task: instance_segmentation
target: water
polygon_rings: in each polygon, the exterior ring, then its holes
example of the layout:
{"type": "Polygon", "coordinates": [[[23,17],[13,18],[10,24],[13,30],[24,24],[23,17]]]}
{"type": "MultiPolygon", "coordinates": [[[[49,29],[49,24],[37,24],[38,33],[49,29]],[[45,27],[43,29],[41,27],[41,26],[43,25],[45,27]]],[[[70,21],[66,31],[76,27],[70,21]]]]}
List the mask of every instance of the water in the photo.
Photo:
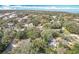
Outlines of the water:
{"type": "Polygon", "coordinates": [[[45,11],[43,10],[48,11],[55,11],[66,12],[75,13],[79,13],[79,5],[0,5],[0,10],[41,10],[45,11]]]}

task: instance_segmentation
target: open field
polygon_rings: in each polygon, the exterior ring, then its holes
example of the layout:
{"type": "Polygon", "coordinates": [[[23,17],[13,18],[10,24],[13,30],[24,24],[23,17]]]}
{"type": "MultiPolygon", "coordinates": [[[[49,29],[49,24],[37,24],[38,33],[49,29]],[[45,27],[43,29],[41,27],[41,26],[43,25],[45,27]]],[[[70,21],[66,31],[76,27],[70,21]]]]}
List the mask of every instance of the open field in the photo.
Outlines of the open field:
{"type": "Polygon", "coordinates": [[[46,54],[76,54],[74,53],[78,54],[79,52],[79,14],[73,13],[61,12],[43,11],[37,10],[39,11],[29,10],[0,10],[0,53],[7,54],[7,53],[12,54],[12,53],[15,54],[43,54],[41,53],[46,54]]]}

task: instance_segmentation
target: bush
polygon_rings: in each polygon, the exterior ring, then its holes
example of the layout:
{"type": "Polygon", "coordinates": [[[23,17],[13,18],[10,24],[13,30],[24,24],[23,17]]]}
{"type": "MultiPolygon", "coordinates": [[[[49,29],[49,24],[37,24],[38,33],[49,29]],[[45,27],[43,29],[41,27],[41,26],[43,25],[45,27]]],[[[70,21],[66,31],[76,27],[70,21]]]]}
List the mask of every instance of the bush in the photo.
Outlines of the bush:
{"type": "Polygon", "coordinates": [[[10,35],[5,35],[2,40],[2,44],[3,43],[7,45],[9,42],[10,44],[11,38],[8,36],[10,35]]]}
{"type": "Polygon", "coordinates": [[[0,53],[1,53],[5,50],[7,45],[5,44],[0,43],[0,53]]]}
{"type": "Polygon", "coordinates": [[[32,53],[45,53],[45,48],[47,47],[47,43],[44,39],[40,38],[36,38],[36,39],[32,41],[31,52],[32,53]]]}
{"type": "Polygon", "coordinates": [[[31,23],[33,23],[33,25],[37,26],[40,22],[40,18],[38,16],[36,17],[32,17],[31,23]]]}
{"type": "Polygon", "coordinates": [[[60,29],[62,27],[61,22],[57,21],[54,21],[52,25],[52,28],[55,29],[60,29]]]}
{"type": "Polygon", "coordinates": [[[0,43],[2,39],[2,38],[4,34],[1,30],[0,32],[0,43]]]}
{"type": "Polygon", "coordinates": [[[41,37],[47,41],[52,37],[52,29],[46,29],[41,32],[41,37]]]}
{"type": "Polygon", "coordinates": [[[79,24],[78,26],[75,22],[71,22],[71,23],[66,24],[66,29],[70,32],[75,34],[79,34],[79,24]]]}
{"type": "Polygon", "coordinates": [[[52,35],[54,38],[59,37],[60,37],[62,33],[61,34],[60,29],[53,29],[52,31],[52,35]]]}
{"type": "Polygon", "coordinates": [[[9,35],[4,34],[2,37],[0,44],[0,53],[1,53],[5,50],[7,46],[11,41],[11,39],[9,35]]]}
{"type": "Polygon", "coordinates": [[[34,28],[30,28],[32,29],[28,29],[26,32],[27,38],[35,39],[36,38],[40,37],[40,33],[39,30],[38,30],[34,28]]]}
{"type": "Polygon", "coordinates": [[[51,28],[52,26],[52,24],[50,23],[47,23],[43,24],[43,27],[46,28],[51,28]]]}
{"type": "Polygon", "coordinates": [[[16,33],[16,38],[21,40],[22,39],[26,39],[27,38],[26,31],[21,31],[16,33]]]}
{"type": "Polygon", "coordinates": [[[7,52],[13,54],[13,53],[16,54],[26,54],[30,53],[30,50],[31,44],[29,39],[25,40],[24,41],[24,42],[19,41],[21,42],[18,47],[14,48],[10,51],[7,52]]]}
{"type": "Polygon", "coordinates": [[[79,54],[79,44],[75,44],[74,46],[75,47],[71,49],[66,51],[67,55],[68,53],[71,54],[79,54]]]}
{"type": "Polygon", "coordinates": [[[49,47],[45,48],[45,53],[50,54],[52,54],[57,53],[55,49],[52,47],[49,47]]]}
{"type": "Polygon", "coordinates": [[[47,43],[44,39],[40,38],[35,38],[37,39],[30,41],[32,42],[27,42],[27,41],[19,46],[19,47],[12,49],[13,50],[8,53],[24,53],[22,54],[27,53],[31,54],[40,53],[45,53],[45,49],[47,45],[47,43]]]}

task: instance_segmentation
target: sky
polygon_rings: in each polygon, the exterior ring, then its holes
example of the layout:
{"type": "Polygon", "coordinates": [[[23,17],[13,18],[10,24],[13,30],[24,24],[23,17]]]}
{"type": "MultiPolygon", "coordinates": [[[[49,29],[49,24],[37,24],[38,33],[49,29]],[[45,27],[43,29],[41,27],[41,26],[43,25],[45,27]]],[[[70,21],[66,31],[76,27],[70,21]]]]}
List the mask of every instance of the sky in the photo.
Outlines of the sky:
{"type": "Polygon", "coordinates": [[[79,4],[79,0],[0,0],[0,5],[58,5],[56,4],[61,5],[74,5],[72,4],[77,5],[79,4]]]}

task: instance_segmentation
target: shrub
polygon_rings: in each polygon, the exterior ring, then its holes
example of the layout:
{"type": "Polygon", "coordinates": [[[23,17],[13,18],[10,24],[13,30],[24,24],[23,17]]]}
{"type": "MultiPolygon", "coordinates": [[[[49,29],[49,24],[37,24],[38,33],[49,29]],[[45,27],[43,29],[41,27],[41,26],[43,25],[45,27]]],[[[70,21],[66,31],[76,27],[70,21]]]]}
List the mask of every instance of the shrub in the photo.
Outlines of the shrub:
{"type": "Polygon", "coordinates": [[[52,26],[52,24],[50,23],[47,23],[43,24],[43,27],[46,28],[51,28],[52,26]]]}
{"type": "Polygon", "coordinates": [[[75,47],[71,49],[66,51],[67,55],[68,53],[71,54],[79,54],[79,44],[75,44],[74,46],[75,47]]]}
{"type": "Polygon", "coordinates": [[[52,25],[52,28],[55,29],[60,29],[62,27],[61,22],[57,21],[54,21],[52,25]]]}
{"type": "Polygon", "coordinates": [[[5,44],[0,43],[0,53],[1,53],[5,50],[7,45],[5,44]]]}
{"type": "Polygon", "coordinates": [[[16,33],[16,38],[21,40],[22,39],[26,39],[27,38],[26,33],[26,31],[20,31],[16,33]]]}
{"type": "Polygon", "coordinates": [[[1,30],[0,33],[0,41],[1,41],[4,34],[1,30]]]}
{"type": "Polygon", "coordinates": [[[13,50],[8,53],[30,53],[28,54],[32,53],[30,54],[41,53],[45,53],[45,49],[47,45],[47,43],[44,39],[40,38],[35,38],[37,39],[30,41],[32,42],[28,41],[30,42],[25,41],[27,42],[22,44],[18,47],[13,49],[11,49],[13,50]]]}
{"type": "Polygon", "coordinates": [[[47,43],[44,39],[40,38],[36,38],[36,39],[32,41],[31,52],[32,53],[45,53],[45,48],[47,47],[47,43]]]}
{"type": "Polygon", "coordinates": [[[23,41],[25,42],[21,42],[18,46],[19,47],[14,48],[10,51],[7,52],[13,54],[13,53],[16,54],[26,54],[30,53],[30,50],[31,44],[29,39],[26,40],[23,41]],[[29,40],[29,41],[28,42],[28,40],[29,40]]]}
{"type": "Polygon", "coordinates": [[[52,37],[52,29],[46,29],[41,32],[41,37],[47,41],[52,37]]]}
{"type": "Polygon", "coordinates": [[[52,54],[57,53],[55,49],[52,47],[49,47],[45,48],[45,53],[50,54],[52,54]]]}
{"type": "Polygon", "coordinates": [[[31,22],[36,26],[40,23],[40,19],[37,15],[37,17],[32,17],[32,18],[31,22]]]}
{"type": "Polygon", "coordinates": [[[39,30],[38,30],[34,28],[30,28],[32,29],[28,29],[26,32],[27,38],[35,39],[36,38],[40,37],[40,33],[39,30]]]}
{"type": "Polygon", "coordinates": [[[4,35],[3,40],[2,38],[2,43],[6,44],[6,46],[9,42],[10,44],[11,38],[8,36],[10,35],[4,35]]]}
{"type": "Polygon", "coordinates": [[[4,33],[4,37],[3,35],[1,42],[0,43],[0,53],[1,53],[5,50],[7,46],[11,41],[11,39],[9,35],[5,35],[4,33]]]}
{"type": "Polygon", "coordinates": [[[66,29],[70,32],[75,34],[79,34],[79,24],[78,26],[75,22],[71,22],[67,24],[66,25],[66,29]]]}
{"type": "Polygon", "coordinates": [[[60,37],[62,33],[61,34],[60,29],[52,29],[52,35],[54,38],[59,37],[60,37]]]}

